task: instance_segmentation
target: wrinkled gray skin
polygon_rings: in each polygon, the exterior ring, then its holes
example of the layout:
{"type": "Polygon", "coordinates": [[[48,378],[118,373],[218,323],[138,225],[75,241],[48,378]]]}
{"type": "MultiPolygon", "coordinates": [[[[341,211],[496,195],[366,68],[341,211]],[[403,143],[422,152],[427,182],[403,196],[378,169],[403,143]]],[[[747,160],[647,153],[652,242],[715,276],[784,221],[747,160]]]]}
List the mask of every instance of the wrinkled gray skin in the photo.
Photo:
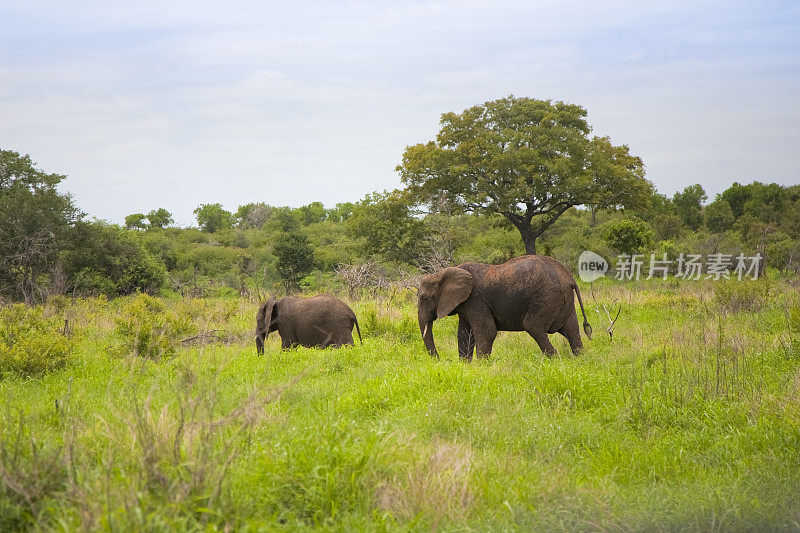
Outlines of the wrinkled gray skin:
{"type": "Polygon", "coordinates": [[[426,348],[433,357],[438,356],[433,337],[433,320],[450,315],[459,315],[458,346],[460,357],[470,361],[475,350],[479,356],[489,355],[498,331],[525,331],[530,334],[544,353],[551,355],[555,350],[547,334],[560,333],[567,338],[573,353],[579,353],[583,348],[574,302],[573,290],[577,296],[584,319],[583,327],[587,337],[591,338],[591,328],[586,317],[578,287],[568,269],[561,263],[547,256],[525,255],[499,265],[476,263],[465,263],[422,277],[418,295],[418,320],[426,348]]]}
{"type": "Polygon", "coordinates": [[[352,329],[355,324],[361,341],[361,334],[355,314],[349,306],[339,299],[330,295],[319,295],[309,298],[289,296],[276,300],[272,297],[262,305],[257,313],[256,336],[256,345],[258,353],[264,353],[264,343],[269,333],[277,330],[282,340],[282,349],[298,346],[325,348],[330,346],[337,347],[347,344],[353,345],[352,329]]]}

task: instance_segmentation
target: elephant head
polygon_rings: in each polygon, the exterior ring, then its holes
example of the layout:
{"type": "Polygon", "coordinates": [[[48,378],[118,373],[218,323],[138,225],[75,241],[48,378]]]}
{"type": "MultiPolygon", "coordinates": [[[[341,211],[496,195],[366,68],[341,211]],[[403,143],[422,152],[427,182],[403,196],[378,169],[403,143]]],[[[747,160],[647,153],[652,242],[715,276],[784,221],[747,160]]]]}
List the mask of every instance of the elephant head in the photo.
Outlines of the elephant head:
{"type": "Polygon", "coordinates": [[[449,267],[435,273],[424,276],[421,280],[418,295],[418,317],[420,329],[426,347],[431,356],[438,356],[433,337],[432,329],[434,320],[451,314],[457,306],[466,300],[471,294],[474,284],[473,276],[463,268],[449,267]]]}
{"type": "Polygon", "coordinates": [[[256,335],[256,344],[257,352],[261,354],[264,352],[264,343],[270,331],[274,331],[274,326],[277,316],[276,298],[272,297],[262,304],[257,314],[256,335]]]}

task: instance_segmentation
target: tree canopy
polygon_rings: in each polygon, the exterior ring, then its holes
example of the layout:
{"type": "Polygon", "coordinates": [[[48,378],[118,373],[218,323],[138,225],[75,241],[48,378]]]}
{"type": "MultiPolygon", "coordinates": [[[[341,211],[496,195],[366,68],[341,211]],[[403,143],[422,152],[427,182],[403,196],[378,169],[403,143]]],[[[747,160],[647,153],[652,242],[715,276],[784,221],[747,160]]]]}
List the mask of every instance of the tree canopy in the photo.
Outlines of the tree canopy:
{"type": "Polygon", "coordinates": [[[54,173],[50,174],[37,170],[28,155],[22,156],[14,151],[0,149],[0,291],[31,304],[40,298],[39,283],[42,277],[49,275],[55,267],[58,253],[65,245],[65,235],[73,224],[83,216],[74,205],[70,196],[58,193],[56,187],[66,176],[54,173]]]}
{"type": "Polygon", "coordinates": [[[432,206],[444,200],[465,212],[502,215],[520,231],[527,253],[536,253],[536,241],[569,207],[585,205],[597,210],[636,206],[644,202],[652,192],[652,185],[645,179],[642,159],[630,154],[627,146],[614,146],[608,137],[591,137],[585,109],[575,104],[510,96],[466,109],[460,114],[450,112],[442,115],[440,131],[435,141],[407,147],[397,169],[411,196],[418,204],[432,206]]]}
{"type": "Polygon", "coordinates": [[[280,234],[277,239],[273,250],[276,257],[276,266],[278,274],[283,280],[287,294],[297,288],[302,278],[310,273],[314,267],[314,254],[307,237],[297,231],[288,231],[280,234]]]}
{"type": "Polygon", "coordinates": [[[150,228],[157,228],[161,229],[174,223],[174,220],[170,212],[163,208],[160,208],[156,210],[152,210],[147,214],[147,218],[150,228]]]}
{"type": "Polygon", "coordinates": [[[210,233],[214,233],[221,230],[231,228],[234,222],[234,218],[233,214],[226,210],[218,203],[212,204],[202,204],[193,211],[197,219],[199,225],[202,231],[210,233]]]}
{"type": "Polygon", "coordinates": [[[142,213],[133,213],[125,217],[125,229],[135,229],[139,230],[144,229],[147,227],[146,221],[148,216],[142,213]]]}
{"type": "Polygon", "coordinates": [[[686,225],[693,230],[698,229],[703,222],[703,204],[707,198],[707,194],[701,185],[697,184],[685,188],[682,192],[675,193],[673,200],[674,207],[678,214],[686,225]]]}

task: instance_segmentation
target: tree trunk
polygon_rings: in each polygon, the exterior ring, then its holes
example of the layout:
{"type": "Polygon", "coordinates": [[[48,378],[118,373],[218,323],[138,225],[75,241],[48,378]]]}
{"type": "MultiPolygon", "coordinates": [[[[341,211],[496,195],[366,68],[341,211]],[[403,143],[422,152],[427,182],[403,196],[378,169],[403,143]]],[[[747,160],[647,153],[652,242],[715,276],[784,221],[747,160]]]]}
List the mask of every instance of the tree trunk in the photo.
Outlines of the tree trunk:
{"type": "Polygon", "coordinates": [[[522,221],[518,224],[515,224],[520,232],[525,248],[525,253],[528,255],[536,255],[536,239],[538,236],[534,232],[531,226],[530,222],[522,221]]]}
{"type": "Polygon", "coordinates": [[[525,248],[526,255],[536,255],[536,239],[556,221],[567,209],[575,204],[563,202],[558,208],[552,208],[544,213],[532,213],[528,211],[525,216],[519,215],[512,212],[504,212],[503,214],[520,232],[525,248]],[[535,230],[531,222],[533,218],[536,214],[541,215],[546,215],[548,218],[537,222],[535,230]]]}
{"type": "Polygon", "coordinates": [[[536,255],[536,238],[531,236],[530,237],[523,235],[523,240],[525,247],[525,251],[526,255],[536,255]]]}

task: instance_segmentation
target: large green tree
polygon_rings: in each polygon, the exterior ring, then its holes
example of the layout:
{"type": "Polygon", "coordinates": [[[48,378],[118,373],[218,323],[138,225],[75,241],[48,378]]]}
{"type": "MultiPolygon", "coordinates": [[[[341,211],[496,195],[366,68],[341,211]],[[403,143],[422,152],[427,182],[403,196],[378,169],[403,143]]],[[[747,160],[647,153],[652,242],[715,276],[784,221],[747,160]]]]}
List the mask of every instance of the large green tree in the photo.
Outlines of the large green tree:
{"type": "Polygon", "coordinates": [[[157,228],[162,229],[174,223],[174,220],[172,214],[164,208],[160,208],[156,210],[152,210],[147,214],[147,218],[150,228],[157,228]]]}
{"type": "Polygon", "coordinates": [[[66,236],[72,225],[83,216],[73,204],[70,196],[57,192],[56,187],[66,176],[54,173],[50,174],[36,169],[29,156],[8,150],[0,150],[0,294],[32,304],[41,299],[43,286],[56,265],[57,254],[64,247],[66,236]]]}
{"type": "Polygon", "coordinates": [[[125,217],[125,228],[128,229],[141,230],[147,227],[146,221],[147,217],[144,213],[133,213],[125,217]]]}
{"type": "Polygon", "coordinates": [[[205,232],[212,233],[222,230],[231,228],[233,224],[234,220],[233,214],[225,209],[218,203],[212,204],[202,204],[193,211],[195,215],[201,230],[205,232]]]}
{"type": "Polygon", "coordinates": [[[642,161],[629,153],[628,146],[614,146],[607,137],[590,137],[591,128],[586,120],[586,110],[579,105],[510,96],[466,109],[461,113],[444,113],[441,119],[441,128],[435,141],[406,147],[401,164],[397,168],[414,201],[422,205],[435,206],[444,202],[464,212],[502,215],[519,230],[527,253],[536,253],[536,241],[569,207],[585,205],[595,210],[634,207],[645,202],[652,192],[652,185],[645,179],[642,161]]]}
{"type": "Polygon", "coordinates": [[[697,184],[686,187],[683,191],[675,193],[673,199],[673,203],[677,212],[684,224],[685,224],[693,230],[697,230],[703,224],[703,203],[707,199],[707,195],[701,185],[697,184]]]}
{"type": "Polygon", "coordinates": [[[277,271],[284,283],[287,294],[298,288],[301,280],[313,270],[315,264],[313,251],[306,236],[293,230],[280,233],[272,250],[277,259],[276,264],[277,271]]]}

